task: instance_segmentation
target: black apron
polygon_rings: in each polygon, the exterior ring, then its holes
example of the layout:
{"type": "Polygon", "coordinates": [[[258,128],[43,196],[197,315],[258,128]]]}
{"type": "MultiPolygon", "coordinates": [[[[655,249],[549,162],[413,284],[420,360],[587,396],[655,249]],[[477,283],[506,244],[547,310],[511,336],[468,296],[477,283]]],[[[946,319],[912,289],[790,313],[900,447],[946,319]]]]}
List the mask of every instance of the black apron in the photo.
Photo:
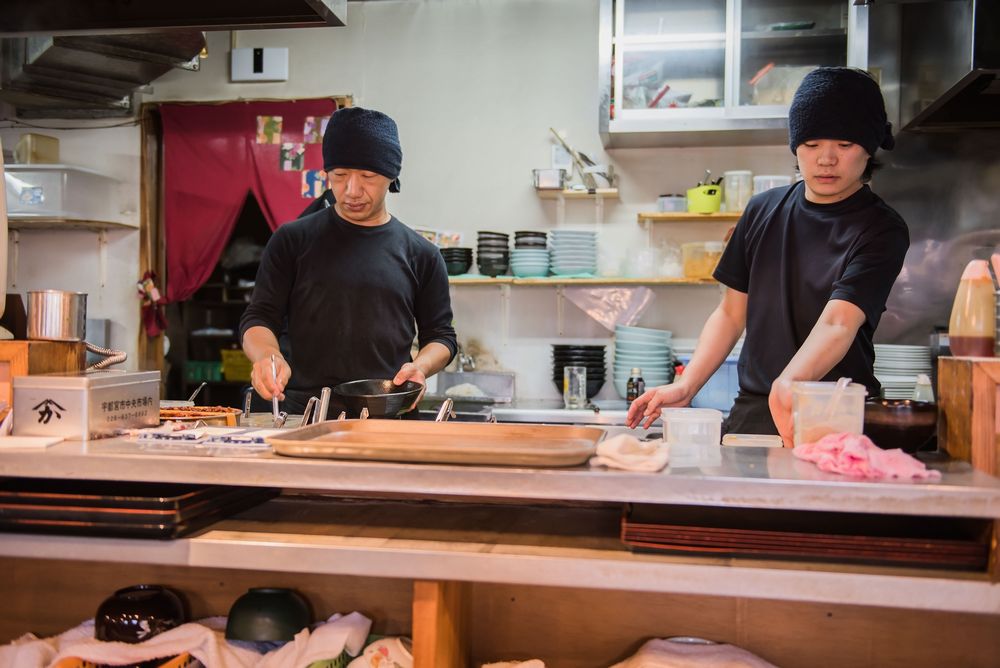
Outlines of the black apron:
{"type": "Polygon", "coordinates": [[[722,428],[722,433],[778,435],[778,431],[773,421],[770,410],[767,396],[747,393],[741,390],[735,400],[728,417],[724,422],[722,428]]]}

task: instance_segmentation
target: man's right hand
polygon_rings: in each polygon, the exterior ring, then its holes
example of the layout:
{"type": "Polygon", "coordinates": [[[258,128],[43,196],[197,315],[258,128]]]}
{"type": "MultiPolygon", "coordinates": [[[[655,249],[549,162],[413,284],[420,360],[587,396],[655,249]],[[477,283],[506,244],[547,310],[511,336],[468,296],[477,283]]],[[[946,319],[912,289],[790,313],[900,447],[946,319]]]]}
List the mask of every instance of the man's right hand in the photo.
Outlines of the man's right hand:
{"type": "Polygon", "coordinates": [[[626,419],[626,423],[629,428],[634,428],[642,422],[643,428],[649,428],[654,421],[660,417],[661,409],[667,407],[681,407],[689,405],[691,399],[694,394],[682,380],[674,383],[650,389],[634,400],[629,408],[626,419]]]}
{"type": "Polygon", "coordinates": [[[262,398],[269,401],[276,395],[280,401],[285,399],[283,392],[291,376],[291,368],[282,356],[276,353],[274,357],[277,380],[275,384],[270,355],[266,355],[254,363],[251,374],[251,383],[253,387],[262,398]]]}

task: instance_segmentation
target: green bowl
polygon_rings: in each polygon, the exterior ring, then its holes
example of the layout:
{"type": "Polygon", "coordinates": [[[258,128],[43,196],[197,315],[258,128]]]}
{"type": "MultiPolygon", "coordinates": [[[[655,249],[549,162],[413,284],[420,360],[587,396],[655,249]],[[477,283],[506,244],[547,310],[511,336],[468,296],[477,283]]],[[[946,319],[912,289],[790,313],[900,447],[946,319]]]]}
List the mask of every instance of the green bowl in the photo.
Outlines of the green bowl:
{"type": "Polygon", "coordinates": [[[297,591],[284,588],[251,588],[234,603],[229,612],[225,635],[226,639],[256,642],[290,641],[304,628],[310,625],[312,618],[308,603],[297,591]]]}

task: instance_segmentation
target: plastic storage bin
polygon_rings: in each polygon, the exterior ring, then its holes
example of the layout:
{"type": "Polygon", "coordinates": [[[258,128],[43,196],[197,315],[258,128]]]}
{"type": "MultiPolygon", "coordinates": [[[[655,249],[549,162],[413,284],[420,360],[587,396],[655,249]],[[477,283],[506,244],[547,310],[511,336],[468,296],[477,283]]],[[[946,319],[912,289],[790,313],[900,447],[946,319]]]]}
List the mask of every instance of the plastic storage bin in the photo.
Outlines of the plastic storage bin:
{"type": "Polygon", "coordinates": [[[242,350],[234,349],[221,349],[222,367],[222,375],[226,381],[249,381],[253,365],[247,356],[242,350]]]}
{"type": "Polygon", "coordinates": [[[5,184],[8,213],[11,218],[53,218],[123,223],[122,217],[116,205],[116,180],[88,169],[61,164],[37,164],[33,165],[12,165],[6,168],[5,184]]]}
{"type": "Polygon", "coordinates": [[[682,260],[684,276],[690,279],[711,279],[714,271],[724,251],[724,243],[720,241],[710,241],[708,242],[694,242],[682,244],[682,260]]]}
{"type": "MultiPolygon", "coordinates": [[[[728,414],[739,391],[738,370],[738,356],[730,356],[726,360],[706,383],[692,400],[691,406],[695,408],[713,408],[724,412],[728,414]]],[[[679,359],[686,365],[691,360],[689,355],[679,359]]]]}

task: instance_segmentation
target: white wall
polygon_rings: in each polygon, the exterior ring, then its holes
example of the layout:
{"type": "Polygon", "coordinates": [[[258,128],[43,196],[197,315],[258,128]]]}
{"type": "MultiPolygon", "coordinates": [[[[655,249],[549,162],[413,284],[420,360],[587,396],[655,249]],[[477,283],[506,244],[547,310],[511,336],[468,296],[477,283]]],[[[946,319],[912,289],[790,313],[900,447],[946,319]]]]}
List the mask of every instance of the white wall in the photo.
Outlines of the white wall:
{"type": "MultiPolygon", "coordinates": [[[[603,153],[597,129],[597,0],[407,0],[348,4],[348,27],[238,32],[234,37],[239,47],[289,47],[290,81],[282,83],[230,84],[228,78],[229,33],[209,34],[209,55],[199,72],[175,71],[154,82],[154,100],[219,100],[352,95],[357,105],[380,109],[394,117],[399,125],[404,154],[401,194],[390,196],[390,210],[409,225],[467,231],[472,246],[476,230],[552,229],[556,223],[556,203],[538,199],[529,182],[532,168],[549,166],[550,126],[559,129],[573,145],[600,161],[611,161],[621,176],[621,202],[607,202],[599,244],[614,258],[624,258],[647,243],[644,231],[636,222],[636,212],[652,209],[658,193],[682,191],[699,180],[707,167],[717,176],[727,169],[750,169],[757,173],[790,173],[792,157],[786,147],[743,148],[623,149],[603,153]]],[[[461,340],[475,336],[492,349],[504,365],[517,372],[520,397],[557,397],[549,369],[549,343],[558,342],[556,291],[549,288],[512,288],[508,336],[503,336],[501,290],[490,287],[453,288],[455,323],[461,340]]],[[[639,324],[673,329],[678,337],[695,337],[719,297],[714,287],[655,288],[656,300],[639,324]]],[[[565,303],[564,340],[610,342],[609,334],[572,305],[565,303]]],[[[653,243],[721,238],[726,226],[690,223],[655,229],[653,243]]],[[[593,226],[594,206],[588,202],[567,202],[566,225],[593,226]]],[[[137,162],[138,135],[127,161],[137,162]]],[[[615,396],[609,382],[598,398],[615,396]]]]}
{"type": "MultiPolygon", "coordinates": [[[[128,353],[129,361],[114,368],[137,369],[136,356],[139,331],[139,304],[135,284],[142,274],[139,265],[139,233],[137,229],[108,231],[104,283],[101,287],[99,240],[98,233],[81,230],[22,230],[17,233],[17,267],[13,262],[15,253],[14,232],[9,235],[7,293],[19,292],[24,299],[28,290],[55,289],[87,292],[88,318],[111,320],[110,346],[128,353]]],[[[139,129],[135,125],[98,129],[117,121],[35,121],[31,124],[51,127],[37,128],[2,128],[0,134],[4,149],[13,149],[20,137],[28,131],[56,137],[60,140],[60,161],[65,164],[90,168],[117,179],[120,183],[114,193],[116,207],[123,222],[138,226],[139,180],[139,129]]]]}

